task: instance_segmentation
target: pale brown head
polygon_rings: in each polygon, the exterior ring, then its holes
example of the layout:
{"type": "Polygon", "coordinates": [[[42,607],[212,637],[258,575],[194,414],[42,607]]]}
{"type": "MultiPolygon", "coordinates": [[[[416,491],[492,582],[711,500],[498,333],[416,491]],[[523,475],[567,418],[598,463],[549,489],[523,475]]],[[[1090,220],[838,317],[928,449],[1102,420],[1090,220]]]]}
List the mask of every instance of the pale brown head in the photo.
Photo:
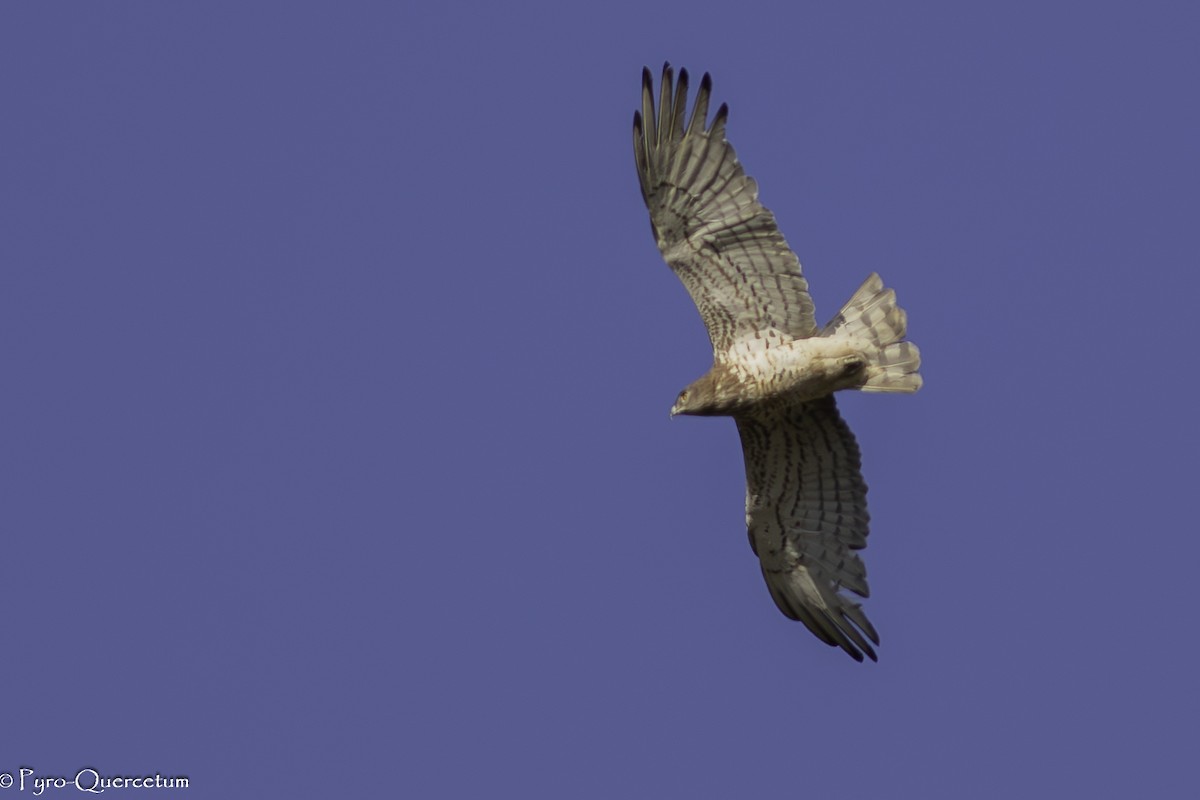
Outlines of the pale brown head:
{"type": "Polygon", "coordinates": [[[710,371],[681,391],[669,414],[673,417],[677,415],[720,416],[733,414],[738,402],[736,395],[727,391],[722,391],[723,387],[719,378],[710,371]]]}

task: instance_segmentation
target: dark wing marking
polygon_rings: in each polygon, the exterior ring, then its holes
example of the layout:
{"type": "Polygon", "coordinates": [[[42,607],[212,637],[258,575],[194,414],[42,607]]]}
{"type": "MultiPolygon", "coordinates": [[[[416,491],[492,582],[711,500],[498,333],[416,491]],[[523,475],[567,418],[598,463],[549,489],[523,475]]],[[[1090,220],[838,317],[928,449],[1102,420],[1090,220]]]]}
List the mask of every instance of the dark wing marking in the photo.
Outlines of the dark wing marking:
{"type": "Polygon", "coordinates": [[[772,328],[795,339],[816,335],[812,302],[797,258],[778,229],[773,214],[758,202],[756,182],[745,174],[724,134],[728,108],[722,104],[709,127],[705,127],[712,80],[704,74],[690,119],[685,124],[688,77],[685,69],[674,86],[671,67],[664,65],[657,116],[650,70],[643,71],[642,109],[634,115],[634,150],[641,190],[661,253],[686,287],[699,310],[719,359],[736,339],[772,328]]]}
{"type": "Polygon", "coordinates": [[[751,544],[760,559],[762,570],[773,599],[784,614],[805,624],[820,640],[840,647],[860,662],[865,654],[876,661],[875,653],[867,640],[878,645],[879,636],[858,605],[840,592],[843,588],[863,597],[869,596],[865,566],[855,551],[865,548],[869,527],[865,485],[860,470],[860,453],[853,435],[839,413],[832,395],[787,409],[764,410],[737,417],[747,472],[746,514],[751,544]]]}

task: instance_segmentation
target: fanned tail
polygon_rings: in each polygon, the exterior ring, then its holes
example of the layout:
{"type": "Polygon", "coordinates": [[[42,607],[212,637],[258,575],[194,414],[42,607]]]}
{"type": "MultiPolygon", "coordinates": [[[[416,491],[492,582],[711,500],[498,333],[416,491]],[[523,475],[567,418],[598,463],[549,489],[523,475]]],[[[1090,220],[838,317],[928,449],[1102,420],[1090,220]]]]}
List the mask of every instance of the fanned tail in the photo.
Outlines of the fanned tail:
{"type": "Polygon", "coordinates": [[[897,304],[894,290],[885,288],[879,275],[873,272],[824,329],[821,336],[846,336],[868,343],[874,347],[866,368],[867,379],[860,389],[866,392],[888,392],[911,393],[919,389],[923,382],[919,373],[920,353],[916,345],[903,340],[906,334],[906,314],[897,304]]]}

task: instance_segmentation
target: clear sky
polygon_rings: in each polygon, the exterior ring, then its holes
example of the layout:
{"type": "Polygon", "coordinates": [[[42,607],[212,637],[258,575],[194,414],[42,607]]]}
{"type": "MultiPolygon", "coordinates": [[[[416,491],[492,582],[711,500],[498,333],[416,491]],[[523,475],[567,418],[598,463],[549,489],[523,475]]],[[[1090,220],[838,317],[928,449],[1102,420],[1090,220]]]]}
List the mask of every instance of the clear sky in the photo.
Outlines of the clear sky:
{"type": "Polygon", "coordinates": [[[188,775],[189,797],[886,798],[1182,797],[1195,783],[1200,662],[1194,581],[1200,554],[1196,320],[1200,313],[1200,12],[1187,3],[688,3],[22,3],[0,9],[0,603],[3,637],[0,772],[188,775]],[[805,268],[821,320],[830,317],[871,270],[896,288],[924,357],[925,388],[915,396],[843,396],[841,407],[861,442],[873,516],[868,612],[882,635],[879,664],[857,664],[776,612],[745,539],[741,449],[732,421],[667,417],[676,392],[707,369],[711,352],[697,313],[656,250],[637,188],[629,133],[643,66],[667,61],[714,77],[714,102],[730,104],[729,135],[805,268]]]}

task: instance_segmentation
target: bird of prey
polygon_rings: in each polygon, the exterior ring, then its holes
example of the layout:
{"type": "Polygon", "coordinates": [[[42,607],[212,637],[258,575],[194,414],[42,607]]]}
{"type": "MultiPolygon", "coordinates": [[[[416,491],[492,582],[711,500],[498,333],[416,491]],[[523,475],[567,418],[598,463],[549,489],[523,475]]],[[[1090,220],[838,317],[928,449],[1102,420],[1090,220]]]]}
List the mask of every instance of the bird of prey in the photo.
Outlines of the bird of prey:
{"type": "Polygon", "coordinates": [[[703,75],[690,118],[686,117],[688,74],[681,69],[676,83],[670,65],[664,65],[656,111],[651,71],[643,70],[641,110],[634,114],[633,141],[638,178],[659,250],[697,305],[715,353],[711,370],[680,392],[670,414],[733,416],[740,434],[747,478],[746,516],[749,538],[774,602],[785,616],[801,622],[820,639],[862,662],[864,654],[875,661],[879,636],[859,605],[843,592],[868,597],[865,566],[856,551],[865,547],[869,520],[857,442],[835,406],[836,390],[912,393],[921,387],[919,350],[906,336],[906,315],[877,274],[871,274],[828,325],[818,329],[807,284],[797,258],[778,229],[774,215],[757,200],[757,184],[744,171],[726,137],[727,106],[723,104],[708,123],[711,77],[703,75]]]}

